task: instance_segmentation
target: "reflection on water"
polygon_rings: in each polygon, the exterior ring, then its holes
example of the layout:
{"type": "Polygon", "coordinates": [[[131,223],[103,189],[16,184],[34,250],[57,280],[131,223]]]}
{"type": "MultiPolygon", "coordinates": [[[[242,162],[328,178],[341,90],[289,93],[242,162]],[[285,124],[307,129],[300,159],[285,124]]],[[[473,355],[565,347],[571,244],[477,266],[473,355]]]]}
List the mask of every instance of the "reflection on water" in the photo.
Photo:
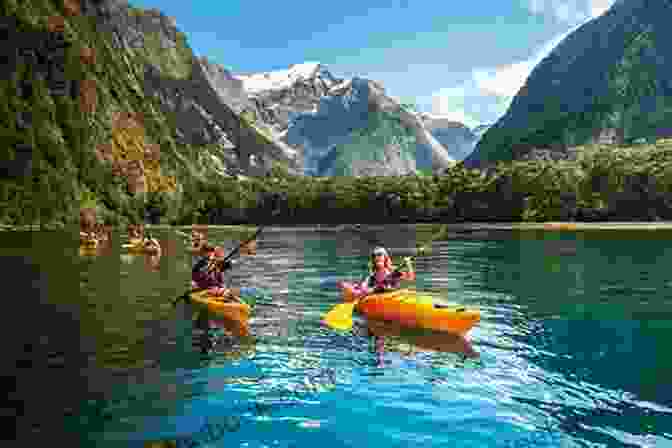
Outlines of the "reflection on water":
{"type": "Polygon", "coordinates": [[[379,357],[383,359],[385,351],[395,351],[411,356],[419,351],[426,351],[444,353],[454,353],[465,359],[479,358],[479,354],[475,351],[470,341],[466,337],[446,333],[424,330],[414,330],[403,327],[393,322],[382,322],[369,319],[366,323],[366,329],[374,340],[379,357]]]}
{"type": "MultiPolygon", "coordinates": [[[[17,343],[3,353],[4,372],[14,372],[15,381],[7,387],[4,415],[20,415],[15,426],[22,444],[64,442],[70,446],[139,447],[161,441],[184,446],[298,447],[396,446],[669,446],[672,442],[672,364],[666,345],[672,321],[668,263],[672,247],[667,237],[638,238],[628,231],[594,239],[589,233],[522,232],[435,242],[432,253],[417,259],[418,288],[482,310],[482,321],[465,338],[404,329],[392,324],[357,319],[352,332],[336,332],[319,324],[324,314],[341,300],[334,281],[363,277],[370,241],[376,239],[397,255],[405,255],[428,236],[409,227],[368,228],[365,233],[271,229],[259,240],[256,254],[241,259],[230,279],[237,286],[254,286],[264,291],[249,323],[249,337],[235,323],[202,314],[192,304],[171,304],[189,285],[190,259],[183,237],[169,229],[154,232],[164,248],[159,259],[127,254],[120,247],[126,236],[114,234],[111,245],[92,255],[79,256],[74,237],[54,232],[0,234],[3,276],[17,292],[7,293],[3,340],[17,343]]],[[[231,248],[241,235],[211,228],[207,237],[215,243],[231,248]]]]}

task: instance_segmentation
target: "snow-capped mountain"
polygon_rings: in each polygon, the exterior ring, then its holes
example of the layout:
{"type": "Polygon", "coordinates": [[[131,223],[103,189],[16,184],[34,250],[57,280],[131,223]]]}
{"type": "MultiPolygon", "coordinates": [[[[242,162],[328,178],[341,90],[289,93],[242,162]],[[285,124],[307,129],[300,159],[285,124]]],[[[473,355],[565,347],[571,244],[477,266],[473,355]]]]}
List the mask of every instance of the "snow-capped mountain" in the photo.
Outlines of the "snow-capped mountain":
{"type": "Polygon", "coordinates": [[[315,62],[306,62],[306,63],[294,65],[284,70],[246,75],[237,75],[236,79],[241,82],[250,102],[259,113],[256,119],[270,127],[275,135],[283,136],[292,120],[302,113],[312,113],[316,111],[321,97],[326,96],[329,89],[342,81],[335,78],[322,64],[315,62]]]}
{"type": "Polygon", "coordinates": [[[242,81],[220,65],[210,62],[204,57],[196,59],[200,67],[200,71],[203,75],[216,94],[219,100],[227,106],[239,116],[247,120],[249,125],[255,128],[257,132],[266,137],[275,146],[281,150],[284,155],[291,161],[295,161],[297,157],[297,151],[286,144],[281,139],[274,131],[273,127],[269,124],[257,118],[263,116],[263,111],[258,105],[250,96],[242,81]]]}
{"type": "Polygon", "coordinates": [[[274,135],[302,153],[305,175],[394,175],[412,173],[419,169],[441,171],[456,161],[432,135],[417,114],[407,111],[395,100],[386,95],[383,87],[376,82],[360,78],[346,79],[335,78],[321,63],[311,62],[292,66],[285,70],[256,74],[235,76],[242,84],[257,113],[256,120],[272,129],[274,135]]]}

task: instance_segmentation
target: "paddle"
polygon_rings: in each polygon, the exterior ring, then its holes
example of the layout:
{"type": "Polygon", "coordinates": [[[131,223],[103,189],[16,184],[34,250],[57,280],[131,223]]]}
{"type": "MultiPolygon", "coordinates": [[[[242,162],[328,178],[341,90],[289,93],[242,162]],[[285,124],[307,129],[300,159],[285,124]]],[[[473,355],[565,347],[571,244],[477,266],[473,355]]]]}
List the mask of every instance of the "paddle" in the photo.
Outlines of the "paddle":
{"type": "MultiPolygon", "coordinates": [[[[258,229],[252,236],[242,243],[241,243],[235,248],[224,258],[223,262],[226,263],[236,255],[240,250],[244,246],[253,241],[257,239],[262,232],[266,226],[266,224],[262,224],[258,229]]],[[[191,289],[187,291],[183,294],[172,301],[173,307],[181,300],[188,300],[189,295],[194,292],[198,292],[208,289],[206,288],[200,288],[196,289],[191,289]]],[[[271,218],[276,216],[281,212],[276,208],[271,212],[271,218]]]]}
{"type": "MultiPolygon", "coordinates": [[[[327,313],[323,319],[324,323],[332,328],[340,330],[349,330],[353,324],[352,318],[354,310],[357,305],[365,296],[349,302],[336,305],[332,310],[327,313]]],[[[436,234],[427,242],[422,246],[418,247],[414,256],[409,257],[405,257],[406,260],[413,261],[419,256],[421,256],[427,253],[427,248],[432,242],[445,233],[445,226],[443,226],[442,231],[436,234]]],[[[398,268],[390,275],[401,274],[401,268],[398,268]]]]}
{"type": "MultiPolygon", "coordinates": [[[[241,248],[257,238],[265,228],[265,225],[262,225],[253,235],[252,237],[241,243],[235,248],[224,258],[223,263],[225,263],[231,259],[239,252],[241,248]]],[[[187,291],[183,294],[172,301],[174,307],[181,299],[186,301],[191,293],[203,291],[209,288],[199,288],[197,289],[191,289],[187,291]]]]}

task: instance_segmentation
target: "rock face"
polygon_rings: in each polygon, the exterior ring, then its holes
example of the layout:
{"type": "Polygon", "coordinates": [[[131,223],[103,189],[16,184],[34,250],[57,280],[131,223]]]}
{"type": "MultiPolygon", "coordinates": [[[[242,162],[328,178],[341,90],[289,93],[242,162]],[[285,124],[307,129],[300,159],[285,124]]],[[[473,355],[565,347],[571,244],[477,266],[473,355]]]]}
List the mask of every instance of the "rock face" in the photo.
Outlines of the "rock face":
{"type": "Polygon", "coordinates": [[[463,124],[446,118],[438,117],[427,114],[422,114],[421,117],[426,128],[430,131],[433,136],[448,152],[450,156],[457,160],[463,160],[472,152],[481,136],[487,126],[481,125],[476,130],[471,130],[463,124]]]}
{"type": "Polygon", "coordinates": [[[372,81],[360,78],[344,80],[335,77],[320,63],[305,63],[293,66],[287,70],[237,77],[242,81],[251,101],[255,104],[256,119],[272,129],[272,133],[297,151],[302,158],[304,174],[323,176],[343,175],[368,176],[399,175],[412,173],[419,169],[443,170],[455,161],[425,127],[418,115],[407,111],[397,102],[386,95],[382,86],[372,81]]]}
{"type": "Polygon", "coordinates": [[[204,154],[207,166],[216,158],[214,165],[220,167],[219,173],[229,175],[237,174],[258,175],[265,173],[277,161],[282,162],[291,172],[298,173],[299,169],[292,150],[242,118],[238,115],[253,108],[242,88],[242,83],[221,67],[211,64],[204,58],[195,58],[188,48],[184,35],[176,29],[175,20],[156,10],[139,10],[120,0],[84,1],[81,7],[84,13],[96,15],[101,22],[101,29],[110,32],[117,48],[138,51],[146,60],[142,86],[143,94],[158,99],[162,112],[170,117],[170,121],[176,128],[176,144],[210,148],[209,154],[204,154]]]}
{"type": "Polygon", "coordinates": [[[486,165],[496,161],[518,159],[535,148],[559,151],[591,142],[628,143],[641,139],[653,139],[667,136],[672,120],[672,55],[669,44],[672,38],[672,4],[668,1],[638,0],[620,0],[603,15],[583,25],[558,45],[532,72],[503,117],[485,133],[474,152],[465,161],[465,165],[472,167],[486,165]]]}

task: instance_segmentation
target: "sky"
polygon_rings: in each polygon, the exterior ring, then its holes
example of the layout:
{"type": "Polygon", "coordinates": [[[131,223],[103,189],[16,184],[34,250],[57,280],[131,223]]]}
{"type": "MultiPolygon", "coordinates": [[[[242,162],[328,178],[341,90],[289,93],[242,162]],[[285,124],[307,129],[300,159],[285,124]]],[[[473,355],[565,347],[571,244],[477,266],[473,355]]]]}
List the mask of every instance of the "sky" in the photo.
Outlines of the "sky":
{"type": "Polygon", "coordinates": [[[176,19],[178,28],[187,35],[188,41],[195,53],[223,66],[234,74],[245,74],[278,70],[306,61],[318,61],[337,77],[364,77],[383,83],[387,94],[404,102],[416,104],[419,110],[447,117],[473,127],[480,124],[492,124],[503,114],[531,71],[564,37],[587,21],[603,14],[615,0],[472,0],[465,2],[438,0],[341,0],[334,2],[295,0],[290,2],[237,0],[129,0],[132,5],[144,8],[155,8],[176,19]]]}

